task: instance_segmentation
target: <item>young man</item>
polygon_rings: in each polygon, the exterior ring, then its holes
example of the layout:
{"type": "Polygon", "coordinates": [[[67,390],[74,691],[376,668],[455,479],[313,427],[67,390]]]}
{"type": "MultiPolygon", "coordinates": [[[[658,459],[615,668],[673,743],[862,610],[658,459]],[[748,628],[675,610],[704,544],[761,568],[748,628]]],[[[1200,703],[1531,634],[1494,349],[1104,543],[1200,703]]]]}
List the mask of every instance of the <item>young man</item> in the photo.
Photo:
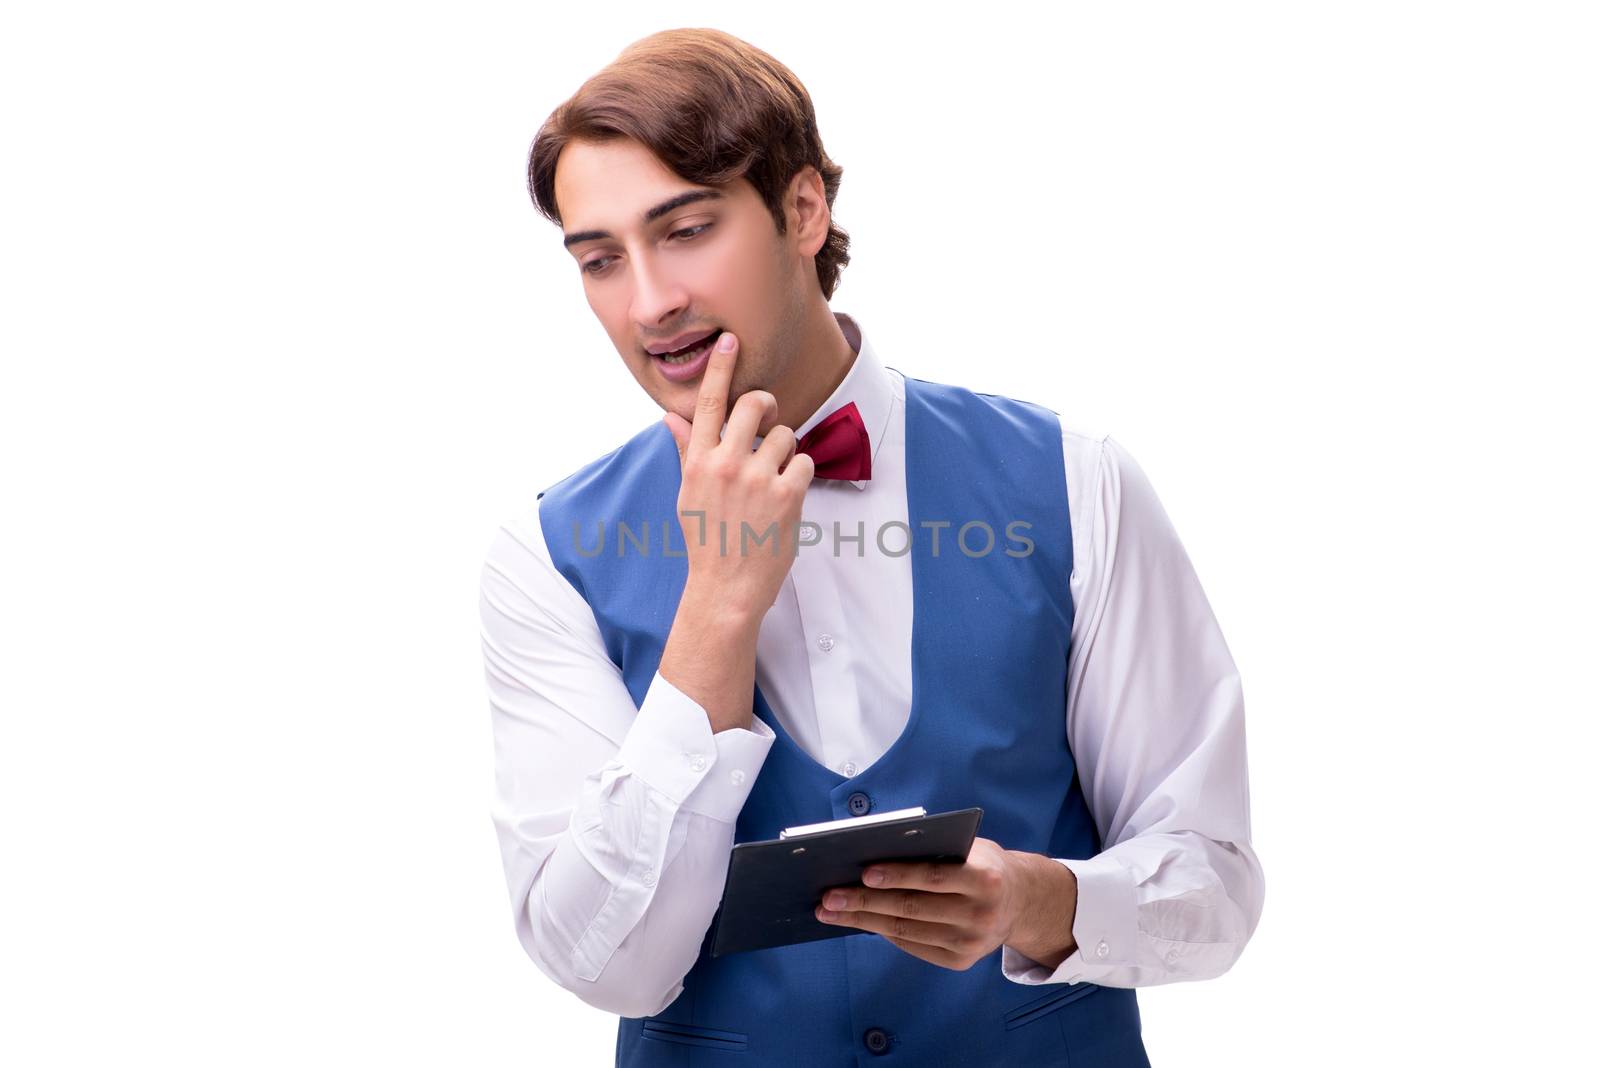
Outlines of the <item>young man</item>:
{"type": "Polygon", "coordinates": [[[530,189],[541,212],[561,226],[588,302],[638,383],[666,412],[663,420],[549,488],[497,534],[483,572],[482,625],[496,749],[498,829],[519,940],[544,973],[589,1003],[620,1014],[618,1064],[674,1064],[715,1051],[757,1064],[838,1064],[877,1054],[911,1064],[1146,1064],[1133,986],[1218,975],[1232,965],[1256,926],[1263,898],[1262,872],[1250,846],[1242,700],[1238,676],[1188,559],[1140,468],[1111,439],[1076,433],[1039,405],[919,380],[881,364],[859,323],[828,305],[848,255],[848,236],[831,221],[841,170],[824,154],[806,89],[771,56],[716,30],[674,30],[636,42],[549,117],[531,148],[530,189]],[[734,842],[775,838],[784,827],[907,807],[983,808],[982,833],[964,865],[887,864],[818,902],[818,918],[862,933],[713,959],[706,943],[734,842]]]}

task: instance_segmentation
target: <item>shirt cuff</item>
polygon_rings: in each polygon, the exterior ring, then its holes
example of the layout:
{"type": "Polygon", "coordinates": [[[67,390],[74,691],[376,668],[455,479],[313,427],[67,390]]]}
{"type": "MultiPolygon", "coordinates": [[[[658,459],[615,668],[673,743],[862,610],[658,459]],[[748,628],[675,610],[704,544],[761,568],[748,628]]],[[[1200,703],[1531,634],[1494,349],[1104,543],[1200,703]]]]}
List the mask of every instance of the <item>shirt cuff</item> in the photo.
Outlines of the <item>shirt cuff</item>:
{"type": "Polygon", "coordinates": [[[1053,971],[1008,946],[1002,949],[1002,973],[1011,981],[1027,985],[1097,981],[1137,963],[1139,930],[1134,874],[1113,857],[1103,854],[1086,860],[1055,859],[1074,873],[1078,886],[1072,935],[1078,947],[1053,971]]]}
{"type": "Polygon", "coordinates": [[[678,806],[726,823],[736,821],[776,736],[770,727],[753,715],[751,729],[732,728],[713,734],[706,711],[657,672],[615,759],[678,806]]]}

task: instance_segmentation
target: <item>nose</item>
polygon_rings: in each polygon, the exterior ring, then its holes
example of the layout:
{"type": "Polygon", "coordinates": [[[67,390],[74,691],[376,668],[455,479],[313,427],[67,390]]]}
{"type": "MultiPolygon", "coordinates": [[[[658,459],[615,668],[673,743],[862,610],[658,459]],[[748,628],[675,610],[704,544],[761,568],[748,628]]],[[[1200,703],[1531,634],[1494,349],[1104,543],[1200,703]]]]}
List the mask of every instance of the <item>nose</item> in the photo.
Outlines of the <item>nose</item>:
{"type": "Polygon", "coordinates": [[[634,288],[632,306],[632,313],[636,323],[645,331],[654,331],[663,323],[669,321],[681,313],[686,304],[685,291],[672,274],[653,257],[637,257],[635,261],[634,288]]]}

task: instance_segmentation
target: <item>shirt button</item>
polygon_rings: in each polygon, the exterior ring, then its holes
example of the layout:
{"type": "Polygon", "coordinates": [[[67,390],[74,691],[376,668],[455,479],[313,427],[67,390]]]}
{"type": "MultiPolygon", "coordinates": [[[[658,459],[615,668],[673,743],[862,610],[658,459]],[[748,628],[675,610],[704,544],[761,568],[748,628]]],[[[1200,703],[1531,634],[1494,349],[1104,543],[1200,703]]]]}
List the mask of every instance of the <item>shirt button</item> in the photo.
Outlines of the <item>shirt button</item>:
{"type": "Polygon", "coordinates": [[[645,886],[653,886],[656,881],[656,875],[653,869],[646,869],[642,875],[642,881],[645,886]]]}
{"type": "Polygon", "coordinates": [[[746,773],[741,769],[736,769],[731,772],[730,777],[732,784],[736,786],[740,785],[745,781],[746,773]]]}
{"type": "Polygon", "coordinates": [[[1103,940],[1099,942],[1095,952],[1098,958],[1103,959],[1107,957],[1110,951],[1108,943],[1103,940]]]}
{"type": "Polygon", "coordinates": [[[854,776],[857,771],[857,765],[852,761],[848,761],[843,764],[842,769],[843,773],[847,776],[854,776]]]}
{"type": "Polygon", "coordinates": [[[706,760],[703,754],[696,753],[688,754],[689,758],[689,764],[692,770],[697,771],[702,771],[706,766],[706,760]]]}
{"type": "Polygon", "coordinates": [[[823,634],[818,637],[817,642],[819,648],[825,652],[829,652],[834,647],[835,641],[831,635],[827,634],[823,634]]]}

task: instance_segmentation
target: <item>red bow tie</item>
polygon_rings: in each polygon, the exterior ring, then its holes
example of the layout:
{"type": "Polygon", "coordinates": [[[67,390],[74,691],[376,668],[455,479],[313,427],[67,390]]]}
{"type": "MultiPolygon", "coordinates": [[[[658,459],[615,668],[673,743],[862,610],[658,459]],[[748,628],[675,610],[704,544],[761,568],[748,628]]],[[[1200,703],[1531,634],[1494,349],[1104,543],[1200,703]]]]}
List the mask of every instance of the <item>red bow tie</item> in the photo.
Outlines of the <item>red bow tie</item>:
{"type": "Polygon", "coordinates": [[[871,444],[862,418],[853,400],[831,413],[798,439],[796,451],[812,456],[816,478],[843,480],[867,480],[871,478],[871,444]]]}

